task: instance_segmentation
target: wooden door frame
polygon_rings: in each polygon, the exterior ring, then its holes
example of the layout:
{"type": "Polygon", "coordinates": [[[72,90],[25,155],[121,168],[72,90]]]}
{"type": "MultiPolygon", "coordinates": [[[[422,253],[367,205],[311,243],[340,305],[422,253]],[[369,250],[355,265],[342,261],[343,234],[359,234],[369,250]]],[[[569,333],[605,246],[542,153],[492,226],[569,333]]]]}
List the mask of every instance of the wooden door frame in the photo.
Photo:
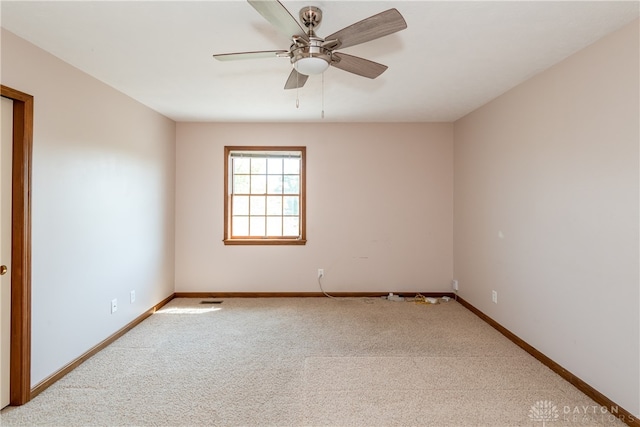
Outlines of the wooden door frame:
{"type": "Polygon", "coordinates": [[[13,151],[12,174],[12,234],[11,253],[12,257],[11,286],[11,341],[10,364],[10,404],[15,406],[27,403],[31,397],[30,371],[31,367],[31,184],[33,129],[33,96],[0,84],[2,96],[13,100],[13,151]]]}

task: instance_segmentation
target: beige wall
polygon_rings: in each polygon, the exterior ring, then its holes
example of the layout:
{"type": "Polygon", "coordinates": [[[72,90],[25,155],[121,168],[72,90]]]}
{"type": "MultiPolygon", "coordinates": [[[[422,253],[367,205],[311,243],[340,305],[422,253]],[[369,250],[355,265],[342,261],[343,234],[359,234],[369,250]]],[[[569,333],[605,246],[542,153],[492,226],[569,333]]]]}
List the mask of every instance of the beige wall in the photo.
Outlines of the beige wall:
{"type": "Polygon", "coordinates": [[[164,298],[173,293],[174,235],[175,123],[3,29],[2,34],[2,84],[34,96],[34,123],[32,214],[32,383],[36,384],[118,330],[164,298]],[[110,315],[110,301],[116,297],[119,303],[119,311],[110,315]],[[137,300],[133,305],[129,303],[129,290],[136,290],[137,300]]]}
{"type": "MultiPolygon", "coordinates": [[[[455,123],[454,234],[454,275],[460,282],[460,295],[501,324],[635,415],[640,415],[639,227],[639,58],[638,25],[636,21],[505,94],[455,123]],[[491,290],[498,291],[498,305],[491,302],[491,290]]],[[[552,399],[542,394],[537,399],[552,399]]]]}
{"type": "Polygon", "coordinates": [[[178,123],[177,129],[176,291],[261,292],[318,292],[317,268],[325,269],[324,287],[327,292],[408,291],[448,291],[452,273],[452,124],[212,124],[178,123]],[[223,246],[223,146],[248,144],[267,145],[307,145],[307,226],[308,242],[306,246],[223,246]]]}

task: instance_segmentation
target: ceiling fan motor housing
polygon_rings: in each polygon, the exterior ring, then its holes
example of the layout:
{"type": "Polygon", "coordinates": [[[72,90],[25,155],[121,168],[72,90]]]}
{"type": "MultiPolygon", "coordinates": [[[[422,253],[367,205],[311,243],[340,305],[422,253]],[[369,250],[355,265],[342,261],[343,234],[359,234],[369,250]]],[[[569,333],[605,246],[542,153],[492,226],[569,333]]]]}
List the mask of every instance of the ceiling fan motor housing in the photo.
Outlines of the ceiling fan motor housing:
{"type": "Polygon", "coordinates": [[[308,75],[321,73],[328,67],[331,62],[331,51],[322,46],[324,40],[320,38],[311,36],[308,45],[293,45],[291,48],[291,62],[295,67],[298,72],[308,75]]]}

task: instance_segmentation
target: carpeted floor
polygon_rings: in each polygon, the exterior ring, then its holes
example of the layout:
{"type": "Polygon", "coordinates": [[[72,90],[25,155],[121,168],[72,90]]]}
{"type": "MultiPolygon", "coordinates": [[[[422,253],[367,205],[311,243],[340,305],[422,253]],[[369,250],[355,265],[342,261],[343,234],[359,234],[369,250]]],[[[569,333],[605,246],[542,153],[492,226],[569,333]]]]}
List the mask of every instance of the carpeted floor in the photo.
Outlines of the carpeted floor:
{"type": "Polygon", "coordinates": [[[603,413],[597,404],[454,301],[431,305],[366,298],[329,299],[321,298],[225,299],[221,305],[201,304],[199,299],[176,299],[24,406],[7,408],[0,413],[0,425],[95,426],[411,426],[605,426],[624,425],[609,413],[603,413]]]}

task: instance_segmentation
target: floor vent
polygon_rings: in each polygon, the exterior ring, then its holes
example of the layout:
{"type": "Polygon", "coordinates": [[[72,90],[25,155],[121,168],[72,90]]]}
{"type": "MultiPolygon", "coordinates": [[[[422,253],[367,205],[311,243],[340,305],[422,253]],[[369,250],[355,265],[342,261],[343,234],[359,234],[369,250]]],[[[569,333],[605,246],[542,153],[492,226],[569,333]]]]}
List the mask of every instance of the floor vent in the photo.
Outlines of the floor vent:
{"type": "Polygon", "coordinates": [[[201,301],[200,304],[221,304],[224,302],[222,301],[201,301]]]}

